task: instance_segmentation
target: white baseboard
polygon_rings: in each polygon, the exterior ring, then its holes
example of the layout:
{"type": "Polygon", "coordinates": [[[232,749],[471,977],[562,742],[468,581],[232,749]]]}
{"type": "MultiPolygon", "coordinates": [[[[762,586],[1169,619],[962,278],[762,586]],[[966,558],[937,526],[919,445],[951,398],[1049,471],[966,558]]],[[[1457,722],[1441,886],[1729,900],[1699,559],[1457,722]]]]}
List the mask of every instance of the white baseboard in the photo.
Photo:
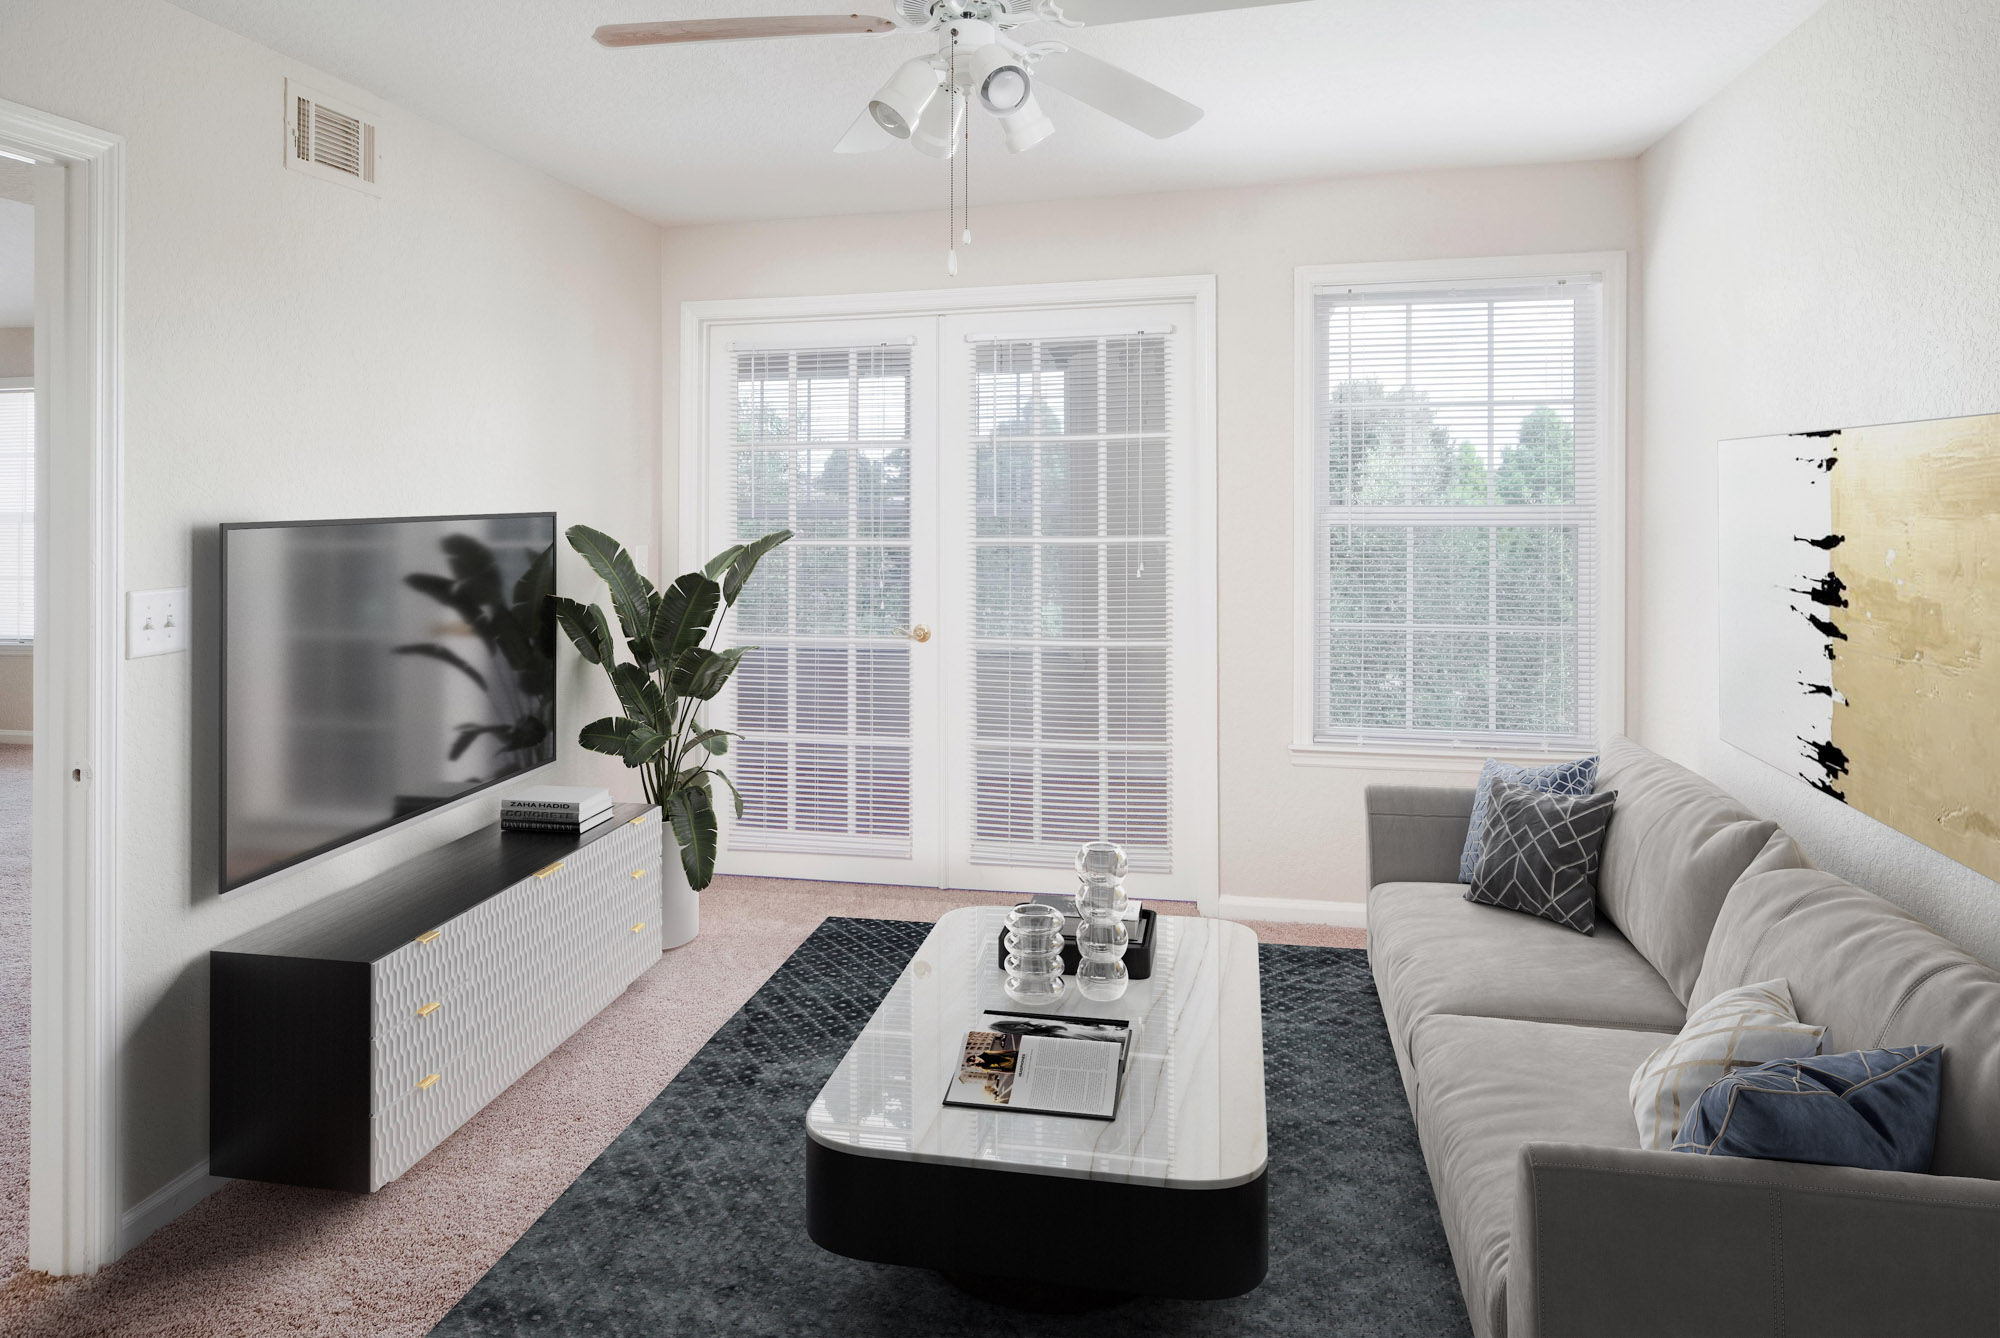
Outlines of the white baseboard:
{"type": "Polygon", "coordinates": [[[1366,927],[1366,904],[1360,902],[1299,898],[1280,898],[1245,896],[1224,894],[1219,899],[1218,916],[1230,919],[1315,924],[1358,929],[1366,927]]]}
{"type": "Polygon", "coordinates": [[[121,1216],[117,1252],[122,1256],[154,1232],[227,1183],[228,1179],[209,1175],[208,1162],[205,1157],[121,1216]]]}
{"type": "Polygon", "coordinates": [[[34,740],[34,732],[30,730],[0,729],[0,744],[32,744],[34,740]]]}

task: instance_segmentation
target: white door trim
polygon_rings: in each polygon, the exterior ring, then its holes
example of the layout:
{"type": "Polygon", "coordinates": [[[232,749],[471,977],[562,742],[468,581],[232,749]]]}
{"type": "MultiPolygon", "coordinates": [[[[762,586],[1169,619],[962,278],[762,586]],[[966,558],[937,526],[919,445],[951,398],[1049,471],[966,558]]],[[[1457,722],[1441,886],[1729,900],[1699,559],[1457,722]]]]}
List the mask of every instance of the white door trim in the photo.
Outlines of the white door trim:
{"type": "Polygon", "coordinates": [[[122,324],[125,168],[122,138],[10,102],[0,101],[0,147],[47,165],[38,176],[38,224],[54,215],[58,226],[38,226],[36,352],[38,407],[35,717],[31,917],[30,1267],[56,1274],[90,1273],[117,1256],[120,1219],[118,845],[120,659],[119,588],[122,577],[122,324]]]}
{"type": "Polygon", "coordinates": [[[683,571],[698,566],[711,547],[706,521],[710,456],[704,431],[708,406],[707,348],[712,325],[847,319],[884,315],[943,316],[975,311],[1135,303],[1191,302],[1194,306],[1192,427],[1195,457],[1195,626],[1177,655],[1176,669],[1189,677],[1188,708],[1201,713],[1200,734],[1216,742],[1207,766],[1190,767],[1183,782],[1177,781],[1176,801],[1210,817],[1198,824],[1203,846],[1184,852],[1204,891],[1197,901],[1204,914],[1217,914],[1219,878],[1219,744],[1217,618],[1217,445],[1216,280],[1214,275],[1185,276],[840,295],[685,302],[681,307],[680,340],[677,510],[662,504],[663,515],[679,515],[678,551],[683,571]]]}

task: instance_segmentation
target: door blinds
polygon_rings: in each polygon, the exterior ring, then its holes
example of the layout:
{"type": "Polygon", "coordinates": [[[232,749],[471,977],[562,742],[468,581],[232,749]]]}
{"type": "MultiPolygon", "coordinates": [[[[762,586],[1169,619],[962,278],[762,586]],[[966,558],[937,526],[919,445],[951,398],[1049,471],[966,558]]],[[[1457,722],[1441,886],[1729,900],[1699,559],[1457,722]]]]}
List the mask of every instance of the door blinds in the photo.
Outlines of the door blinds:
{"type": "Polygon", "coordinates": [[[972,569],[972,859],[976,864],[1067,864],[1080,841],[1107,838],[1125,846],[1135,870],[1170,872],[1172,772],[1168,743],[1172,633],[1170,611],[1167,339],[1158,335],[972,340],[972,569]]]}
{"type": "Polygon", "coordinates": [[[911,846],[911,644],[902,635],[910,617],[911,525],[911,350],[904,346],[737,352],[732,442],[735,536],[740,541],[788,527],[797,537],[765,557],[735,607],[734,644],[751,646],[736,675],[736,775],[746,810],[730,841],[740,849],[909,857],[911,846]]]}
{"type": "Polygon", "coordinates": [[[29,390],[0,390],[0,643],[31,642],[34,636],[35,462],[34,393],[29,390]]]}
{"type": "Polygon", "coordinates": [[[1497,747],[1518,751],[1566,751],[1592,746],[1595,732],[1598,541],[1600,283],[1592,276],[1444,287],[1374,286],[1322,290],[1316,297],[1314,641],[1315,738],[1325,743],[1497,747]]]}

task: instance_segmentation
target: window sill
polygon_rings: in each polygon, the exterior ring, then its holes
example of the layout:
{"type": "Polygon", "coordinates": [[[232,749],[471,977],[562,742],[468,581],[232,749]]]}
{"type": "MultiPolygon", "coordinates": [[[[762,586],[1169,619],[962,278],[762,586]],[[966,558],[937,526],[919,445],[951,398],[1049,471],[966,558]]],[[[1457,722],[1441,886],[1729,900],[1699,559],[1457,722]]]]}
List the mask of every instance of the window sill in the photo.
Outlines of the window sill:
{"type": "Polygon", "coordinates": [[[0,657],[11,656],[32,656],[34,652],[34,647],[32,643],[0,643],[0,657]]]}
{"type": "Polygon", "coordinates": [[[1379,772],[1388,771],[1449,773],[1475,776],[1488,758],[1523,766],[1544,766],[1567,758],[1569,754],[1521,754],[1472,748],[1452,750],[1343,747],[1323,744],[1294,744],[1290,750],[1293,765],[1379,772]]]}

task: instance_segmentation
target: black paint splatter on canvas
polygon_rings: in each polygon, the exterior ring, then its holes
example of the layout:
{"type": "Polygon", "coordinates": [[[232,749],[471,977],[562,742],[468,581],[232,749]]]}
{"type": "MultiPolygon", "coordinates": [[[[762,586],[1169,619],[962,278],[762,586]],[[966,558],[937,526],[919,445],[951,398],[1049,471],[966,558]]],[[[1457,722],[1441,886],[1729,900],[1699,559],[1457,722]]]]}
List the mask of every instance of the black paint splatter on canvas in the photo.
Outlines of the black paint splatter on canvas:
{"type": "Polygon", "coordinates": [[[1818,538],[1809,538],[1801,536],[1794,536],[1794,540],[1826,551],[1830,551],[1845,542],[1845,535],[1833,534],[1818,538]]]}
{"type": "Polygon", "coordinates": [[[1850,606],[1845,594],[1845,582],[1836,574],[1831,573],[1803,588],[1794,587],[1791,592],[1806,595],[1812,602],[1829,607],[1845,608],[1850,606]]]}

